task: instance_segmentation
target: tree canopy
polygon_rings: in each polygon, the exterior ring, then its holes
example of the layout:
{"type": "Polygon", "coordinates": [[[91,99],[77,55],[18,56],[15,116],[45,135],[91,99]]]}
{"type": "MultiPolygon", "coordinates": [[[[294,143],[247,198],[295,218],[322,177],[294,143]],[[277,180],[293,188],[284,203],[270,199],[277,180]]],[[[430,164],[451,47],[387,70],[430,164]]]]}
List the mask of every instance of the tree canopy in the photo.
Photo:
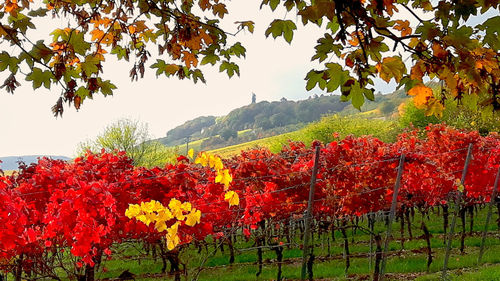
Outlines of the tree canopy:
{"type": "MultiPolygon", "coordinates": [[[[393,80],[406,89],[414,99],[415,106],[425,109],[427,115],[440,115],[443,110],[445,98],[461,100],[464,96],[473,96],[472,102],[492,110],[500,110],[500,74],[499,63],[500,31],[499,0],[493,0],[294,0],[262,0],[261,8],[269,7],[277,15],[265,32],[265,36],[282,37],[290,44],[299,21],[302,25],[315,24],[324,29],[324,35],[318,39],[312,59],[321,62],[321,68],[308,71],[306,90],[318,87],[328,92],[340,90],[343,100],[352,102],[359,109],[366,99],[374,99],[374,78],[378,77],[387,82],[393,80]],[[443,81],[443,90],[437,96],[424,84],[429,78],[443,81]],[[464,24],[471,16],[480,15],[492,10],[496,13],[475,26],[464,24]]],[[[56,116],[63,114],[63,103],[67,102],[79,108],[84,100],[95,94],[110,95],[116,87],[111,81],[102,79],[103,61],[111,55],[131,63],[130,77],[134,80],[144,76],[148,65],[158,75],[205,82],[200,65],[210,64],[231,77],[239,74],[239,67],[234,61],[234,57],[244,57],[246,50],[239,42],[233,43],[228,38],[243,30],[254,32],[253,21],[237,21],[234,34],[220,28],[220,24],[229,12],[224,0],[93,0],[89,1],[71,0],[48,0],[38,3],[31,0],[7,0],[0,2],[0,41],[16,46],[14,52],[0,52],[0,71],[6,71],[9,75],[1,87],[12,93],[20,84],[21,77],[32,83],[34,90],[42,86],[49,88],[56,86],[61,89],[61,95],[52,109],[56,116]],[[68,27],[54,29],[49,38],[36,41],[33,32],[37,18],[51,17],[68,19],[68,27]]]]}

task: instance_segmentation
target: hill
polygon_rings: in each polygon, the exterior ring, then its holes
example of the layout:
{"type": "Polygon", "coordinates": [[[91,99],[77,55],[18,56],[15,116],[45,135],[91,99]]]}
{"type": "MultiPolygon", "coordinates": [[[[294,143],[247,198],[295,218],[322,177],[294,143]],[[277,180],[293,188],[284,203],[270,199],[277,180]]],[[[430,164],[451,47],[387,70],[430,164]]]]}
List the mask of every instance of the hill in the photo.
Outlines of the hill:
{"type": "MultiPolygon", "coordinates": [[[[342,116],[357,114],[361,113],[350,104],[342,101],[339,95],[314,95],[305,100],[290,101],[283,98],[279,101],[268,102],[264,101],[247,105],[233,110],[227,115],[218,117],[212,116],[202,116],[189,121],[168,131],[167,136],[157,140],[168,146],[175,146],[184,152],[186,141],[189,141],[189,146],[198,150],[210,150],[239,144],[255,140],[278,135],[298,130],[312,122],[319,121],[323,116],[335,114],[342,116]]],[[[407,99],[406,92],[402,89],[389,94],[375,94],[375,101],[367,101],[363,106],[360,112],[366,117],[374,117],[387,118],[393,115],[400,103],[407,99]]]]}
{"type": "Polygon", "coordinates": [[[43,155],[26,155],[24,156],[16,156],[0,157],[0,161],[3,163],[0,163],[0,169],[5,170],[17,170],[18,168],[18,162],[23,162],[27,164],[29,164],[37,162],[39,157],[48,157],[54,159],[59,159],[67,161],[67,160],[71,160],[71,158],[65,156],[43,155]]]}

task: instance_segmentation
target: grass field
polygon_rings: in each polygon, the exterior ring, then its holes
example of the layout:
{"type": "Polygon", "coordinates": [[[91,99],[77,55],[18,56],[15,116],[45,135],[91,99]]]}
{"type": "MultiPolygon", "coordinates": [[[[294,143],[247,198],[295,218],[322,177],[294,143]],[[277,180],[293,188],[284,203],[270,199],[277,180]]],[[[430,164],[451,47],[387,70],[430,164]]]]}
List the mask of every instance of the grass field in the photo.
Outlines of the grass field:
{"type": "MultiPolygon", "coordinates": [[[[188,276],[182,277],[189,281],[201,269],[198,280],[223,280],[227,281],[246,280],[276,280],[277,271],[276,252],[266,248],[263,252],[263,271],[257,278],[256,274],[258,270],[256,249],[252,249],[253,243],[240,236],[235,243],[236,252],[234,264],[229,264],[229,251],[226,246],[224,253],[220,249],[213,253],[214,247],[210,246],[199,253],[194,246],[183,249],[179,258],[186,264],[188,276]]],[[[423,233],[419,228],[422,217],[417,214],[413,221],[413,239],[409,239],[405,231],[404,250],[401,246],[399,224],[394,222],[392,231],[394,239],[390,242],[386,273],[389,280],[440,280],[445,248],[443,237],[442,220],[440,216],[432,215],[429,219],[424,218],[431,234],[431,243],[434,259],[427,274],[426,270],[427,257],[425,249],[426,242],[420,237],[423,233]]],[[[335,242],[330,239],[330,233],[314,234],[315,250],[314,248],[315,259],[313,269],[315,279],[324,280],[370,280],[374,265],[370,263],[370,236],[360,231],[348,230],[351,258],[351,265],[346,276],[343,252],[343,239],[339,230],[334,232],[335,242]]],[[[495,223],[490,224],[486,250],[481,265],[476,264],[485,216],[485,211],[481,210],[475,218],[475,226],[465,240],[465,254],[459,254],[459,235],[455,236],[452,246],[452,252],[449,264],[449,280],[500,280],[500,234],[495,223]]],[[[154,260],[150,255],[147,257],[139,245],[121,245],[117,252],[122,252],[112,260],[104,263],[108,271],[97,275],[101,278],[114,278],[126,269],[137,275],[135,280],[173,280],[173,277],[161,273],[162,264],[161,259],[154,260]],[[119,255],[128,257],[121,259],[119,255]],[[136,259],[141,256],[146,258],[136,259]]],[[[283,255],[283,272],[284,280],[295,280],[300,278],[302,252],[298,247],[285,248],[283,255]]],[[[383,234],[386,230],[382,221],[376,225],[375,231],[383,234]]],[[[462,229],[459,222],[455,231],[462,229]]],[[[300,243],[298,235],[295,242],[300,243]]],[[[467,221],[467,232],[469,232],[469,225],[467,221]]],[[[361,222],[360,227],[366,223],[361,222]]]]}

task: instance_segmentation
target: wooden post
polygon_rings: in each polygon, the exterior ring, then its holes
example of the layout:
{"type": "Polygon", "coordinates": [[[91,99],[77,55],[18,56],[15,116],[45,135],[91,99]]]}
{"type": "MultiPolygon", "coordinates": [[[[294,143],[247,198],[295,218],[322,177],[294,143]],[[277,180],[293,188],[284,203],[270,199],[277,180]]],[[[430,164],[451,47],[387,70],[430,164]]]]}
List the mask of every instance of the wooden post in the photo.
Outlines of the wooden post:
{"type": "Polygon", "coordinates": [[[499,166],[496,176],[490,201],[488,207],[488,211],[485,226],[483,233],[481,242],[479,255],[478,260],[478,264],[482,263],[481,262],[482,257],[484,253],[484,247],[487,234],[488,230],[489,223],[492,215],[492,209],[496,199],[497,195],[498,186],[500,179],[500,168],[499,166]]]}
{"type": "MultiPolygon", "coordinates": [[[[458,189],[455,204],[455,208],[450,227],[447,240],[447,245],[445,255],[443,268],[442,273],[442,280],[446,280],[447,269],[449,257],[451,249],[452,239],[454,232],[454,228],[456,223],[456,219],[459,213],[461,205],[462,195],[462,191],[461,193],[458,189]]],[[[468,150],[463,170],[462,172],[461,183],[462,187],[464,185],[468,168],[472,154],[472,148],[473,146],[471,142],[468,147],[468,150]]]]}
{"type": "Polygon", "coordinates": [[[392,227],[392,221],[394,220],[397,203],[397,198],[403,172],[404,168],[405,154],[401,154],[399,162],[398,171],[396,181],[394,188],[393,196],[389,216],[388,224],[386,234],[386,238],[384,244],[384,248],[382,254],[382,264],[380,274],[380,280],[383,280],[386,266],[386,256],[385,254],[388,250],[392,227]]]}
{"type": "MultiPolygon", "coordinates": [[[[305,216],[305,224],[303,248],[303,258],[301,274],[301,279],[305,280],[306,276],[307,266],[307,261],[310,255],[309,247],[310,233],[310,228],[313,212],[314,193],[316,180],[317,172],[319,161],[320,149],[319,145],[315,147],[315,153],[314,164],[311,178],[309,196],[308,204],[305,216]]],[[[311,272],[309,275],[312,276],[311,272]]]]}

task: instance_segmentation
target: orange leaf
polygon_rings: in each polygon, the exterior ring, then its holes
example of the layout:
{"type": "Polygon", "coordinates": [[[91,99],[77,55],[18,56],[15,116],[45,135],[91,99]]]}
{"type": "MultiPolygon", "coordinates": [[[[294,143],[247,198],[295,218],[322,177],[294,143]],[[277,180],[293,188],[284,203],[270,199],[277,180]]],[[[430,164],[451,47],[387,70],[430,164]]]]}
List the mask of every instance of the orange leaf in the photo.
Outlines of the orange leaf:
{"type": "Polygon", "coordinates": [[[420,84],[415,86],[408,91],[408,95],[413,96],[413,101],[416,107],[420,109],[424,109],[427,104],[429,100],[433,95],[432,89],[422,84],[420,84]]]}
{"type": "Polygon", "coordinates": [[[394,29],[401,31],[401,36],[407,36],[411,34],[412,32],[412,28],[408,25],[410,25],[410,22],[407,20],[395,20],[396,24],[394,25],[394,29]]]}
{"type": "Polygon", "coordinates": [[[213,43],[213,41],[212,37],[209,36],[204,29],[201,29],[200,32],[200,38],[204,41],[206,45],[209,45],[213,43]]]}
{"type": "Polygon", "coordinates": [[[435,42],[434,42],[432,46],[433,53],[435,57],[442,59],[446,57],[448,54],[448,52],[442,48],[442,47],[439,43],[435,42]]]}
{"type": "Polygon", "coordinates": [[[383,0],[384,5],[388,14],[392,16],[395,10],[397,12],[398,10],[394,5],[395,0],[383,0]]]}
{"type": "Polygon", "coordinates": [[[205,11],[205,10],[210,8],[212,5],[210,4],[210,0],[200,0],[198,4],[199,4],[199,7],[203,10],[201,11],[205,11]]]}
{"type": "Polygon", "coordinates": [[[183,56],[182,60],[185,62],[186,66],[186,67],[191,68],[191,66],[192,66],[196,67],[198,63],[198,60],[194,54],[186,51],[183,51],[183,56]]]}
{"type": "Polygon", "coordinates": [[[358,46],[360,42],[358,41],[361,40],[363,40],[364,36],[365,35],[361,32],[359,31],[357,32],[355,31],[350,34],[351,35],[351,39],[347,41],[353,46],[358,46]],[[359,39],[358,38],[359,36],[359,39]]]}
{"type": "Polygon", "coordinates": [[[128,28],[130,34],[134,34],[136,31],[136,30],[135,26],[131,25],[129,25],[128,28]]]}
{"type": "Polygon", "coordinates": [[[176,73],[180,68],[178,65],[172,64],[167,64],[165,67],[165,72],[168,74],[172,75],[176,73]]]}
{"type": "Polygon", "coordinates": [[[96,28],[89,33],[92,35],[91,41],[97,41],[101,40],[101,39],[104,35],[104,31],[101,30],[97,28],[96,28]]]}
{"type": "Polygon", "coordinates": [[[419,60],[411,69],[410,76],[411,79],[416,80],[422,81],[422,79],[426,71],[426,67],[423,61],[419,60]]]}

